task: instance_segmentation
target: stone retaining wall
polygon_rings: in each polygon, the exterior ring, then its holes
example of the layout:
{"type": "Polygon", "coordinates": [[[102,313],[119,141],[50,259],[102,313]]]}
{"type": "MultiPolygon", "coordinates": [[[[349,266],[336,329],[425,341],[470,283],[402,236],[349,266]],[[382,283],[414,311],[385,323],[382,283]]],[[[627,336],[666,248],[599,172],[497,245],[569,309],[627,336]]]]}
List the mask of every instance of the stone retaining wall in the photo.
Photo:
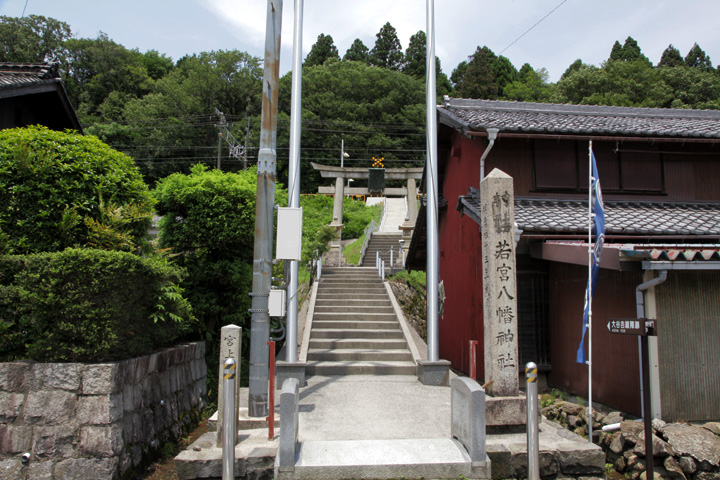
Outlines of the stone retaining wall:
{"type": "Polygon", "coordinates": [[[97,364],[20,362],[0,363],[0,479],[59,479],[63,478],[115,479],[139,466],[167,442],[175,439],[198,418],[205,405],[206,385],[205,342],[182,345],[144,356],[117,362],[97,364]],[[22,458],[24,452],[31,455],[26,463],[22,458]]]}

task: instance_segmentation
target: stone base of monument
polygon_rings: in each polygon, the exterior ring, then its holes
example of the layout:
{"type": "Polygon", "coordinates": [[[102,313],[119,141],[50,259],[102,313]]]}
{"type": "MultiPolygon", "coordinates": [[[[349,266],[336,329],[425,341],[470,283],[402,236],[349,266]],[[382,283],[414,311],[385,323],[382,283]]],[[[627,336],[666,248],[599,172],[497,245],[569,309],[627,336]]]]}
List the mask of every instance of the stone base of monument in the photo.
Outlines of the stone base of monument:
{"type": "Polygon", "coordinates": [[[303,387],[307,385],[305,373],[306,363],[302,362],[290,362],[278,361],[276,365],[275,375],[276,379],[276,386],[277,390],[280,390],[284,381],[289,378],[298,378],[299,386],[303,387]]]}
{"type": "Polygon", "coordinates": [[[449,386],[449,374],[450,362],[446,360],[440,360],[438,361],[419,361],[417,364],[417,376],[419,380],[423,385],[442,386],[449,386]]]}
{"type": "MultiPolygon", "coordinates": [[[[247,430],[264,429],[267,431],[269,425],[266,417],[249,417],[247,408],[242,407],[239,409],[238,422],[238,430],[247,430]]],[[[215,432],[217,431],[217,410],[208,420],[208,431],[215,432]]],[[[278,412],[275,412],[274,421],[274,428],[278,429],[280,425],[280,416],[278,412]]]]}
{"type": "Polygon", "coordinates": [[[486,425],[488,434],[515,433],[523,432],[526,430],[527,416],[527,401],[525,395],[511,396],[499,396],[493,397],[486,394],[486,425]]]}
{"type": "MultiPolygon", "coordinates": [[[[277,453],[279,435],[276,431],[274,440],[268,440],[268,430],[240,430],[238,437],[238,443],[235,448],[234,474],[236,478],[256,479],[261,478],[272,478],[274,461],[277,453]]],[[[180,480],[189,480],[213,478],[222,478],[222,448],[216,446],[216,432],[209,432],[204,434],[174,459],[177,475],[180,480]]]]}

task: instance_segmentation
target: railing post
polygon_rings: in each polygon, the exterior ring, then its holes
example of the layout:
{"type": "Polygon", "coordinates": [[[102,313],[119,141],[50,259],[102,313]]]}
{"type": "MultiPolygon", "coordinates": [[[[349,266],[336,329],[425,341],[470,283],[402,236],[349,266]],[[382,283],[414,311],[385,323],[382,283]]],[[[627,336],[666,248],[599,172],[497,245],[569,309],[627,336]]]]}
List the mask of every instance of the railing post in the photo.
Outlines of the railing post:
{"type": "Polygon", "coordinates": [[[528,480],[539,480],[539,442],[538,419],[538,402],[537,379],[537,365],[531,361],[525,365],[526,367],[527,430],[528,477],[528,480]]]}
{"type": "Polygon", "coordinates": [[[234,480],[234,465],[235,441],[237,437],[237,427],[234,423],[236,407],[235,400],[236,364],[234,358],[227,358],[224,363],[224,368],[223,387],[225,394],[223,397],[224,401],[223,408],[222,471],[222,480],[234,480]]]}
{"type": "Polygon", "coordinates": [[[318,282],[321,278],[322,270],[322,258],[318,258],[317,261],[317,275],[316,275],[318,282]]]}
{"type": "Polygon", "coordinates": [[[381,262],[381,270],[380,275],[383,280],[384,280],[385,276],[385,262],[383,259],[381,262]]]}
{"type": "Polygon", "coordinates": [[[379,250],[376,250],[376,267],[374,268],[379,269],[380,267],[380,261],[379,250]]]}
{"type": "Polygon", "coordinates": [[[275,405],[275,341],[268,341],[267,343],[269,347],[269,405],[268,428],[269,428],[268,439],[273,441],[274,435],[274,427],[275,405]]]}
{"type": "Polygon", "coordinates": [[[390,253],[390,268],[392,269],[394,265],[394,254],[393,247],[391,244],[390,253]]]}
{"type": "Polygon", "coordinates": [[[472,380],[476,380],[476,376],[477,356],[476,356],[478,341],[476,340],[470,340],[469,343],[469,375],[472,380]]]}

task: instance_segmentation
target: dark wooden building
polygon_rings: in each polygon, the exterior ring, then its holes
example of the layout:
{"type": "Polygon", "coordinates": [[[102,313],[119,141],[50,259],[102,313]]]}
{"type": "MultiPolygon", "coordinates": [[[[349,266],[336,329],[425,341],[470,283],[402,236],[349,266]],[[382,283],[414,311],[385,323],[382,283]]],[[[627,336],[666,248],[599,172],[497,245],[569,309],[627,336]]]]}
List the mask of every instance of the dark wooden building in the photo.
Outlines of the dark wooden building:
{"type": "MultiPolygon", "coordinates": [[[[716,355],[720,341],[720,131],[720,111],[706,111],[586,106],[452,99],[439,106],[439,220],[440,278],[444,283],[446,299],[440,323],[440,356],[467,373],[470,339],[483,343],[483,314],[479,184],[481,159],[485,153],[485,172],[500,169],[514,178],[516,235],[520,366],[533,360],[546,372],[549,385],[586,397],[588,367],[575,361],[581,334],[588,256],[588,143],[592,140],[605,204],[606,234],[600,276],[593,302],[593,400],[631,413],[640,414],[638,337],[609,334],[606,323],[614,318],[657,318],[658,335],[651,343],[652,414],[667,420],[717,420],[720,415],[720,356],[716,355]],[[636,295],[638,286],[660,275],[662,270],[667,280],[636,295]],[[487,132],[497,132],[491,148],[487,132]]],[[[409,268],[424,268],[424,212],[420,213],[411,248],[409,268]]],[[[483,355],[478,354],[478,372],[484,372],[483,355]]]]}
{"type": "Polygon", "coordinates": [[[39,124],[54,130],[61,130],[70,129],[82,132],[82,128],[62,82],[59,76],[57,63],[28,64],[0,63],[0,129],[22,127],[39,124]]]}

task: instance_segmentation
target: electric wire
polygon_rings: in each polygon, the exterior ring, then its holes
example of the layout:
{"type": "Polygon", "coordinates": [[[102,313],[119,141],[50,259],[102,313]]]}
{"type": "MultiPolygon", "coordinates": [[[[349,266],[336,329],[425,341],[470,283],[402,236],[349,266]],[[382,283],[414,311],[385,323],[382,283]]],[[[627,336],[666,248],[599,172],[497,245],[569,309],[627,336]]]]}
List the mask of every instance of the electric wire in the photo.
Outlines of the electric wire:
{"type": "Polygon", "coordinates": [[[554,8],[526,31],[507,46],[497,54],[500,55],[508,49],[532,30],[561,6],[568,1],[564,0],[554,8]]]}

